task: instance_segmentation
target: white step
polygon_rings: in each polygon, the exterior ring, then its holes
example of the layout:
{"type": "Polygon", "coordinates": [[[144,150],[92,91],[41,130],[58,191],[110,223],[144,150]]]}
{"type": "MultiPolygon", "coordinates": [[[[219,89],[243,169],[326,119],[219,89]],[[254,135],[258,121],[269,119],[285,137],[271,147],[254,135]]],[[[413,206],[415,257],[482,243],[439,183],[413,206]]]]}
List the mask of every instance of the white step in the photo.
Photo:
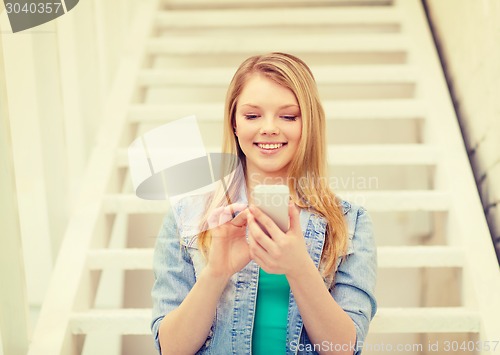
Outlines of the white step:
{"type": "Polygon", "coordinates": [[[430,267],[462,267],[465,262],[465,252],[462,247],[440,246],[388,246],[377,248],[378,268],[407,268],[430,267]]]}
{"type": "Polygon", "coordinates": [[[449,207],[449,197],[448,192],[428,190],[406,190],[402,191],[338,191],[337,193],[341,198],[358,205],[364,206],[367,210],[375,212],[406,211],[448,211],[449,207]]]}
{"type": "MultiPolygon", "coordinates": [[[[449,196],[446,192],[423,190],[413,190],[411,191],[359,191],[355,192],[345,191],[337,193],[339,196],[355,204],[363,206],[372,212],[407,211],[447,211],[449,207],[449,196]]],[[[166,213],[168,206],[168,201],[155,201],[143,200],[132,194],[107,194],[103,200],[103,212],[112,214],[115,213],[140,214],[162,214],[166,213]]]]}
{"type": "MultiPolygon", "coordinates": [[[[419,144],[384,145],[328,145],[328,161],[330,165],[337,166],[347,166],[388,165],[423,165],[434,166],[438,161],[438,150],[433,147],[419,144]]],[[[126,149],[120,149],[117,154],[117,163],[118,167],[128,167],[129,163],[128,158],[128,154],[126,149]]],[[[208,147],[208,152],[220,152],[220,148],[214,147],[208,147]]]]}
{"type": "Polygon", "coordinates": [[[333,165],[341,165],[343,166],[356,165],[435,165],[438,161],[438,150],[431,146],[418,144],[390,144],[385,145],[328,145],[328,161],[333,165]]]}
{"type": "Polygon", "coordinates": [[[183,8],[196,9],[200,8],[204,9],[209,8],[243,8],[266,7],[285,7],[290,8],[294,6],[328,6],[382,6],[389,6],[393,4],[393,0],[316,0],[312,1],[300,0],[254,0],[250,1],[236,0],[219,0],[215,1],[211,0],[162,0],[166,7],[171,8],[183,8]]]}
{"type": "Polygon", "coordinates": [[[417,307],[413,308],[380,308],[370,325],[369,333],[479,333],[481,326],[481,318],[479,313],[473,310],[461,307],[432,307],[420,308],[417,307]]]}
{"type": "MultiPolygon", "coordinates": [[[[377,248],[378,260],[378,268],[407,268],[430,267],[462,267],[464,263],[464,249],[459,247],[439,246],[402,246],[392,247],[386,246],[377,248]]],[[[150,248],[138,248],[134,249],[105,249],[91,250],[88,254],[87,265],[90,270],[112,269],[121,270],[151,270],[152,268],[154,250],[150,248]]]]}
{"type": "MultiPolygon", "coordinates": [[[[317,83],[327,85],[331,84],[336,85],[361,84],[368,85],[395,84],[414,84],[417,80],[417,75],[415,71],[411,66],[405,65],[381,65],[375,66],[366,65],[362,66],[324,66],[311,68],[317,83]]],[[[177,68],[169,69],[145,69],[140,72],[138,80],[138,85],[151,86],[168,86],[172,85],[183,86],[228,86],[234,73],[236,68],[193,68],[189,69],[177,68]]]]}
{"type": "Polygon", "coordinates": [[[87,267],[91,270],[113,269],[122,270],[151,270],[153,266],[153,255],[154,249],[148,248],[128,248],[126,249],[102,249],[92,250],[88,252],[87,267]]]}
{"type": "Polygon", "coordinates": [[[104,333],[130,335],[144,335],[151,334],[150,326],[152,314],[152,309],[122,309],[100,310],[94,309],[86,312],[73,313],[70,320],[70,329],[73,334],[81,334],[104,333]]]}
{"type": "MultiPolygon", "coordinates": [[[[386,308],[380,307],[370,325],[370,333],[476,333],[480,331],[480,315],[475,311],[460,307],[424,308],[386,308]]],[[[119,309],[115,310],[91,310],[87,312],[74,313],[71,318],[70,325],[71,333],[76,334],[103,333],[146,335],[150,335],[151,309],[119,309]]]]}
{"type": "Polygon", "coordinates": [[[152,268],[154,248],[128,248],[126,249],[104,249],[90,250],[88,253],[87,266],[89,270],[113,269],[120,270],[151,270],[152,268]]]}
{"type": "MultiPolygon", "coordinates": [[[[405,100],[393,99],[395,100],[357,100],[335,101],[324,101],[323,105],[327,118],[337,120],[343,119],[347,120],[352,119],[400,119],[404,120],[423,119],[427,111],[422,101],[409,99],[405,100]]],[[[177,119],[191,115],[196,113],[198,120],[215,121],[222,121],[224,110],[223,103],[187,104],[182,104],[155,105],[147,104],[141,104],[131,105],[129,109],[128,119],[132,122],[152,122],[165,123],[171,120],[177,119]]]]}
{"type": "Polygon", "coordinates": [[[157,28],[179,29],[208,28],[218,28],[239,27],[252,28],[288,26],[320,26],[354,24],[399,24],[401,16],[392,7],[380,8],[352,7],[342,8],[341,7],[320,7],[286,8],[286,16],[283,16],[283,9],[270,8],[264,9],[245,9],[191,10],[161,11],[156,18],[157,28]],[[250,21],[242,21],[242,18],[252,19],[250,21]]]}
{"type": "Polygon", "coordinates": [[[313,36],[307,35],[285,36],[270,36],[266,38],[229,36],[219,37],[185,36],[160,37],[148,40],[147,49],[150,54],[175,55],[188,55],[217,54],[221,55],[233,53],[261,53],[279,51],[290,53],[331,53],[335,52],[358,53],[406,52],[411,41],[402,34],[376,34],[370,35],[356,34],[348,35],[317,35],[313,36]]]}

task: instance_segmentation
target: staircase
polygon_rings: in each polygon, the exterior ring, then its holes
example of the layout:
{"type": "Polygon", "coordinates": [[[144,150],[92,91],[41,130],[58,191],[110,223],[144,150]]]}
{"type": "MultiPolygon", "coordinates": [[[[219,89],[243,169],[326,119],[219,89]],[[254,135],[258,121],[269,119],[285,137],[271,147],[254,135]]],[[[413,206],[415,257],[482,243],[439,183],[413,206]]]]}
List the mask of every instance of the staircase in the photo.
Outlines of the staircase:
{"type": "Polygon", "coordinates": [[[364,354],[404,353],[409,354],[446,353],[489,354],[500,353],[500,272],[443,75],[421,3],[416,0],[294,0],[254,1],[214,0],[144,0],[132,26],[129,42],[137,45],[125,53],[103,116],[101,133],[89,162],[80,199],[71,218],[29,351],[29,355],[62,354],[155,354],[150,333],[150,291],[153,279],[151,268],[154,242],[168,203],[139,200],[134,194],[129,175],[126,148],[137,136],[170,120],[197,114],[207,148],[218,147],[221,138],[224,94],[232,75],[241,61],[252,54],[279,51],[296,54],[310,65],[317,80],[327,116],[330,171],[334,188],[346,199],[365,206],[373,218],[378,246],[379,274],[377,290],[379,309],[371,325],[364,354]],[[490,349],[476,349],[488,342],[490,349]]]}

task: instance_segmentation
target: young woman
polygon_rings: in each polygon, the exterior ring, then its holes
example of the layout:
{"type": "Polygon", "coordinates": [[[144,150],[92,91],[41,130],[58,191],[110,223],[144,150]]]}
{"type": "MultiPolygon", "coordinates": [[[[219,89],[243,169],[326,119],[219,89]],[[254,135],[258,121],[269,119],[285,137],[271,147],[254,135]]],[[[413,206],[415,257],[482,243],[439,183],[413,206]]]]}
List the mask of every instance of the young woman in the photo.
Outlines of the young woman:
{"type": "Polygon", "coordinates": [[[273,53],[252,57],[243,62],[232,79],[226,98],[224,126],[224,152],[238,155],[244,174],[235,177],[228,188],[229,206],[214,196],[187,199],[172,207],[172,212],[166,217],[155,247],[152,331],[159,351],[163,354],[327,354],[359,354],[371,320],[377,310],[374,292],[376,276],[376,251],[370,218],[364,209],[338,199],[330,189],[326,177],[325,117],[312,73],[303,61],[289,54],[273,53]],[[284,183],[289,186],[291,199],[289,206],[290,228],[283,233],[270,218],[252,204],[253,187],[261,183],[272,184],[284,183]],[[173,216],[187,214],[198,215],[207,228],[195,236],[188,236],[173,216]]]}

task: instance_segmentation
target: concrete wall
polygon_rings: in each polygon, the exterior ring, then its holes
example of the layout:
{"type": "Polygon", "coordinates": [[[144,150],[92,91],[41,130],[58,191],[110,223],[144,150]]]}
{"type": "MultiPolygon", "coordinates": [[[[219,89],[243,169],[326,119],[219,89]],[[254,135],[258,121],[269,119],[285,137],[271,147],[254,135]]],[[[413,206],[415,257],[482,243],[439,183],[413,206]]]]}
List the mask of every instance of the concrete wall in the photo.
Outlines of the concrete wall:
{"type": "Polygon", "coordinates": [[[497,254],[500,260],[500,67],[500,0],[425,0],[445,63],[446,70],[456,102],[460,122],[463,131],[485,211],[496,246],[497,254]]]}

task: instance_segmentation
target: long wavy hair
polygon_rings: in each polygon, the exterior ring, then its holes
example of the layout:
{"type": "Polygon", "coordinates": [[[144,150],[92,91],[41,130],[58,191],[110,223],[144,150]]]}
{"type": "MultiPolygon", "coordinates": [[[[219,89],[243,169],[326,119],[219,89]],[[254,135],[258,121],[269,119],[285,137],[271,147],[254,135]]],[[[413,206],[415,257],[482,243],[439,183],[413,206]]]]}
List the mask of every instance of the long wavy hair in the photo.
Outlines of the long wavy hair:
{"type": "MultiPolygon", "coordinates": [[[[288,184],[292,200],[301,208],[311,209],[326,219],[327,227],[320,269],[324,276],[331,276],[335,273],[336,262],[339,256],[344,255],[347,248],[348,234],[342,208],[333,192],[328,185],[325,128],[325,114],[321,104],[315,80],[311,71],[301,59],[289,54],[276,52],[263,55],[253,56],[245,60],[237,70],[229,86],[225,102],[222,152],[238,157],[243,169],[244,175],[236,175],[224,193],[216,193],[207,201],[207,211],[237,198],[242,185],[246,184],[246,157],[241,149],[234,131],[236,110],[238,99],[249,77],[255,74],[259,74],[292,91],[299,105],[302,120],[302,133],[297,151],[289,165],[288,176],[288,184]]],[[[209,228],[202,228],[203,232],[198,235],[198,246],[206,258],[209,251],[211,239],[209,228]]],[[[235,168],[236,159],[229,159],[225,168],[228,172],[235,168]]],[[[205,216],[203,224],[209,217],[205,216]]]]}

